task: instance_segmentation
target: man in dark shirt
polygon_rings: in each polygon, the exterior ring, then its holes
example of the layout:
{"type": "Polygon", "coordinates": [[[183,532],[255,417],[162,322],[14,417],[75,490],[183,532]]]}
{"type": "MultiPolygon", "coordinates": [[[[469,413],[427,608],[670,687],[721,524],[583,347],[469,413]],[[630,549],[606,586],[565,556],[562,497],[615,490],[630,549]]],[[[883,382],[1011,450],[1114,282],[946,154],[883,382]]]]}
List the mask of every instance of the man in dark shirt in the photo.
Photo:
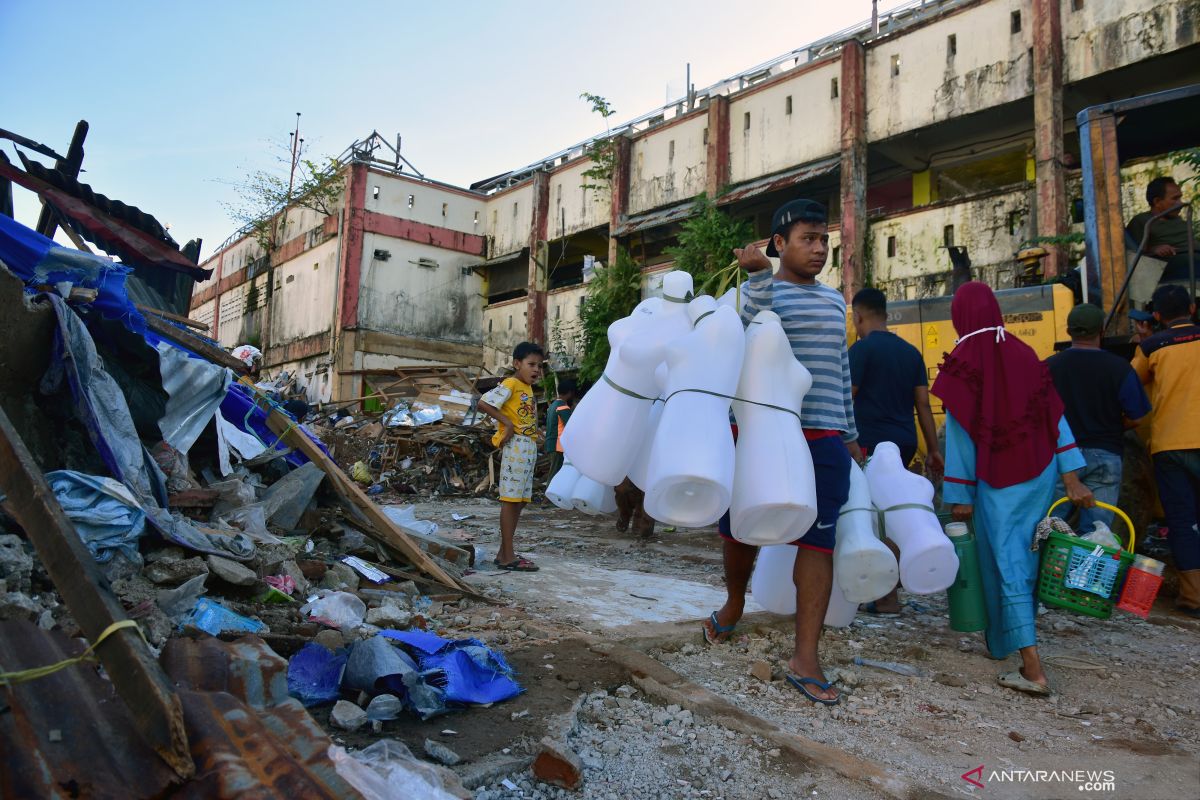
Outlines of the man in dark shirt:
{"type": "MultiPolygon", "coordinates": [[[[1087,464],[1078,475],[1098,500],[1114,505],[1118,503],[1122,474],[1123,433],[1126,428],[1131,428],[1150,411],[1150,403],[1138,377],[1129,363],[1115,354],[1100,349],[1101,332],[1104,324],[1104,311],[1091,303],[1074,306],[1067,319],[1067,331],[1073,343],[1070,348],[1048,358],[1046,362],[1064,406],[1066,418],[1087,464]]],[[[1114,513],[1099,507],[1081,510],[1078,528],[1083,533],[1091,532],[1095,520],[1111,526],[1114,513]]],[[[1055,512],[1065,518],[1073,508],[1066,505],[1055,512]]],[[[1060,482],[1057,497],[1065,495],[1060,482]]]]}
{"type": "MultiPolygon", "coordinates": [[[[1175,209],[1151,223],[1146,244],[1146,254],[1166,261],[1167,265],[1160,280],[1179,280],[1188,277],[1188,223],[1181,217],[1181,209],[1175,209]]],[[[1169,175],[1150,180],[1145,194],[1151,210],[1134,215],[1125,229],[1135,242],[1140,244],[1146,232],[1146,224],[1154,215],[1179,204],[1183,195],[1178,184],[1169,175]]]]}
{"type": "Polygon", "coordinates": [[[925,465],[932,472],[940,472],[944,466],[929,401],[927,374],[921,352],[887,329],[886,297],[879,289],[864,288],[852,300],[852,318],[859,340],[848,350],[855,418],[858,425],[860,446],[867,455],[881,442],[890,441],[900,448],[902,460],[907,465],[915,455],[918,443],[914,418],[915,408],[927,450],[925,465]]]}

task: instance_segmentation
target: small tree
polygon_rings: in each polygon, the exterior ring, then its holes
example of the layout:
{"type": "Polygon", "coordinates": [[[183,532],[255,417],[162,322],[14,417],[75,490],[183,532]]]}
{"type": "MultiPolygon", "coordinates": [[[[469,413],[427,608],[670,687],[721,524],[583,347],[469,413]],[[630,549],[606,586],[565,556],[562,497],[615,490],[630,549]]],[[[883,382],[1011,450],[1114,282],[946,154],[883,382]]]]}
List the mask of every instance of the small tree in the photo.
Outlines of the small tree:
{"type": "Polygon", "coordinates": [[[594,199],[598,200],[602,197],[601,190],[609,190],[616,165],[616,146],[611,137],[611,130],[608,121],[616,112],[604,97],[584,91],[579,97],[590,103],[593,112],[598,114],[604,119],[606,127],[606,135],[603,140],[592,142],[584,150],[593,163],[592,167],[582,173],[585,182],[581,184],[581,188],[597,192],[594,199]]]}
{"type": "Polygon", "coordinates": [[[602,375],[611,350],[607,336],[608,328],[612,323],[630,314],[641,298],[641,269],[625,248],[619,248],[614,263],[597,269],[587,287],[587,293],[581,309],[582,349],[578,372],[579,378],[586,382],[595,382],[602,375]]]}
{"type": "Polygon", "coordinates": [[[1176,165],[1189,167],[1192,171],[1193,175],[1177,180],[1182,189],[1192,186],[1200,186],[1200,146],[1176,151],[1170,154],[1171,161],[1176,165]]]}
{"type": "Polygon", "coordinates": [[[697,294],[709,294],[719,296],[744,278],[744,272],[738,268],[732,250],[743,246],[754,237],[752,229],[747,221],[736,221],[719,209],[715,202],[704,193],[696,198],[691,215],[682,224],[677,246],[667,248],[665,252],[674,259],[675,268],[690,273],[697,294]]]}
{"type": "MultiPolygon", "coordinates": [[[[322,163],[299,158],[290,195],[288,175],[261,170],[251,173],[245,181],[234,184],[240,195],[237,202],[223,205],[232,220],[248,231],[265,253],[271,254],[281,242],[284,233],[282,211],[287,207],[305,208],[327,216],[334,213],[343,194],[344,180],[340,165],[334,158],[328,158],[322,163]]],[[[286,166],[290,165],[291,155],[290,149],[285,156],[277,154],[277,159],[286,166]]]]}

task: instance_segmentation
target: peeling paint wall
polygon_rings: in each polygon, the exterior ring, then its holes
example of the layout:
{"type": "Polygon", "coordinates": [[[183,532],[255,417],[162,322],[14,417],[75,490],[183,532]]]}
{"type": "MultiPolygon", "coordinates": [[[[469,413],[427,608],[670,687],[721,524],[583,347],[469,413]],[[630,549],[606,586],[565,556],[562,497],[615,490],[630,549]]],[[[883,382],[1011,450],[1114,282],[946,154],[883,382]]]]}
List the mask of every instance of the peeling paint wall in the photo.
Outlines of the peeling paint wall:
{"type": "Polygon", "coordinates": [[[333,371],[326,354],[305,359],[283,363],[270,369],[270,376],[275,377],[286,371],[296,378],[297,385],[302,391],[307,402],[311,404],[331,402],[334,384],[333,371]]]}
{"type": "Polygon", "coordinates": [[[336,237],[279,266],[274,270],[275,290],[273,298],[270,341],[273,346],[285,344],[293,340],[330,330],[334,314],[334,301],[337,289],[337,266],[338,242],[336,237]]]}
{"type": "Polygon", "coordinates": [[[411,336],[464,342],[480,342],[482,330],[482,280],[470,267],[481,262],[480,258],[378,234],[364,233],[362,277],[359,305],[359,327],[411,336]],[[421,266],[417,262],[422,258],[435,260],[437,267],[421,266]],[[376,249],[390,254],[387,260],[375,259],[376,249]]]}
{"type": "Polygon", "coordinates": [[[492,258],[518,251],[528,246],[532,221],[533,192],[531,180],[522,185],[488,198],[485,208],[487,235],[492,242],[487,257],[492,258]]]}
{"type": "Polygon", "coordinates": [[[630,184],[628,214],[633,215],[656,208],[689,200],[704,191],[706,183],[707,146],[704,139],[708,115],[701,113],[687,120],[655,130],[634,140],[631,146],[630,184]]]}
{"type": "Polygon", "coordinates": [[[964,115],[1032,95],[1033,81],[1031,56],[1033,23],[1030,3],[1019,0],[992,0],[933,23],[871,45],[866,52],[867,110],[867,135],[871,141],[881,140],[942,120],[964,115]],[[1011,34],[1013,12],[1021,14],[1021,31],[1011,34]],[[956,51],[952,57],[949,53],[949,36],[954,35],[956,51]]]}
{"type": "Polygon", "coordinates": [[[1031,209],[1032,191],[1026,187],[969,201],[925,208],[874,221],[869,226],[870,273],[873,285],[885,291],[892,300],[946,295],[951,265],[945,246],[946,226],[953,226],[953,244],[967,246],[974,276],[995,288],[1010,288],[1013,284],[1013,273],[1017,266],[1014,257],[1019,247],[1032,233],[1031,209]],[[894,238],[895,256],[888,256],[889,238],[894,238]]]}
{"type": "Polygon", "coordinates": [[[473,197],[468,194],[421,182],[370,171],[366,174],[363,203],[366,210],[426,224],[477,235],[484,235],[486,223],[484,216],[486,201],[483,197],[473,197]]]}
{"type": "Polygon", "coordinates": [[[1193,0],[1088,0],[1077,10],[1072,10],[1070,0],[1064,0],[1062,10],[1064,45],[1064,82],[1073,82],[1200,42],[1200,2],[1193,0]]]}
{"type": "Polygon", "coordinates": [[[523,297],[512,300],[489,305],[483,310],[484,367],[497,374],[512,366],[512,349],[525,338],[527,310],[527,299],[523,297]]]}
{"type": "Polygon", "coordinates": [[[730,162],[731,182],[735,184],[791,168],[838,152],[840,145],[840,98],[833,96],[832,81],[840,76],[840,60],[836,60],[804,72],[796,77],[733,99],[730,105],[730,162]]]}
{"type": "Polygon", "coordinates": [[[547,298],[547,311],[546,330],[547,354],[556,369],[568,369],[576,367],[582,351],[582,325],[580,316],[581,302],[586,296],[587,290],[583,284],[550,292],[547,298]]]}
{"type": "Polygon", "coordinates": [[[610,224],[611,192],[607,189],[598,190],[582,188],[584,184],[595,183],[594,179],[585,178],[582,173],[591,168],[593,164],[590,159],[584,159],[553,173],[549,179],[549,206],[547,235],[549,240],[561,239],[564,234],[568,236],[578,232],[610,224]]]}

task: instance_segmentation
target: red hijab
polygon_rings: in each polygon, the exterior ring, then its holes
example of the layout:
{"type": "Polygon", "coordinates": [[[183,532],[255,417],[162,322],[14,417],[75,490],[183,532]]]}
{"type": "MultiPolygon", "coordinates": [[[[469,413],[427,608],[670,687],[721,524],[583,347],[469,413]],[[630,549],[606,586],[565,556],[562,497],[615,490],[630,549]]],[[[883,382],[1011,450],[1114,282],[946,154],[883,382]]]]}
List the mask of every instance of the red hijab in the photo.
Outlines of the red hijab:
{"type": "Polygon", "coordinates": [[[1018,484],[1040,475],[1054,457],[1058,438],[1058,424],[1064,409],[1048,369],[1030,346],[1004,331],[999,303],[991,289],[982,282],[969,282],[958,288],[951,305],[952,322],[959,338],[952,353],[946,354],[931,391],[970,436],[976,447],[976,476],[997,489],[1018,484]]]}

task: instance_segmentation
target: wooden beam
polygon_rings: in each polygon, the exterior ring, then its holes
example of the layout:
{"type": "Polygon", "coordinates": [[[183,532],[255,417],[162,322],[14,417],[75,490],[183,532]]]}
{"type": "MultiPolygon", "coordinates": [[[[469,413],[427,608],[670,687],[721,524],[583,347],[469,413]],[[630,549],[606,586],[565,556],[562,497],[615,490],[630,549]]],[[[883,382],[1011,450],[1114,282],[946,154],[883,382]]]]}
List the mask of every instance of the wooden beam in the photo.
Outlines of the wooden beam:
{"type": "MultiPolygon", "coordinates": [[[[54,168],[61,173],[71,178],[77,178],[79,174],[84,155],[83,144],[89,129],[88,123],[84,120],[80,120],[77,124],[66,157],[61,159],[56,159],[54,168]]],[[[35,230],[52,239],[58,225],[57,212],[42,198],[42,206],[35,230]]]]}
{"type": "Polygon", "coordinates": [[[136,308],[146,314],[151,314],[159,316],[197,330],[207,332],[211,329],[208,325],[174,313],[135,303],[136,308]]]}
{"type": "MultiPolygon", "coordinates": [[[[41,561],[83,633],[94,643],[111,624],[128,619],[120,603],[116,600],[69,518],[65,515],[43,475],[4,412],[0,408],[0,488],[6,496],[5,503],[35,547],[41,561]]],[[[168,679],[138,631],[128,628],[113,632],[95,651],[116,691],[126,705],[141,736],[183,780],[195,773],[185,730],[182,707],[168,679]]]]}
{"type": "MultiPolygon", "coordinates": [[[[466,586],[447,573],[431,559],[406,535],[320,447],[303,432],[297,429],[292,420],[273,406],[269,406],[267,424],[284,443],[303,454],[323,471],[338,494],[361,512],[374,530],[366,533],[400,553],[415,566],[445,586],[460,591],[470,591],[466,586]]],[[[261,394],[247,377],[240,381],[257,394],[261,394]]]]}
{"type": "Polygon", "coordinates": [[[147,327],[157,334],[202,356],[219,365],[228,367],[233,370],[239,375],[245,375],[248,371],[247,365],[243,362],[224,350],[194,336],[190,336],[167,322],[151,314],[145,317],[147,322],[147,327]]]}

